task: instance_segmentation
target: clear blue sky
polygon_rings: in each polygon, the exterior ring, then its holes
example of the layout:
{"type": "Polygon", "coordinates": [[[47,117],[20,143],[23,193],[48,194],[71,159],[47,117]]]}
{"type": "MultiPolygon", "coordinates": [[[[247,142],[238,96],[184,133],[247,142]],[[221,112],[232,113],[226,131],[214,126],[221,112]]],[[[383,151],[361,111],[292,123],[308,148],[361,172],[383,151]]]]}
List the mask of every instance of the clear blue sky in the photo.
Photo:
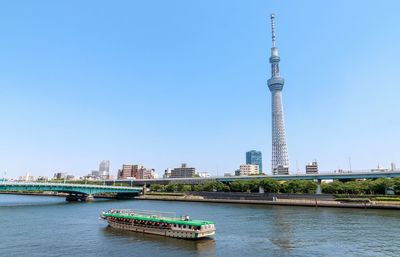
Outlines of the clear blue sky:
{"type": "Polygon", "coordinates": [[[0,2],[0,176],[8,169],[7,177],[16,177],[28,172],[34,175],[51,175],[58,170],[81,176],[97,168],[101,159],[110,159],[113,176],[123,163],[141,163],[161,174],[165,168],[178,166],[182,162],[213,174],[234,171],[245,159],[245,151],[253,149],[262,150],[265,168],[270,167],[271,141],[270,93],[266,84],[270,74],[269,56],[271,47],[269,14],[275,12],[277,16],[277,45],[280,49],[282,74],[286,81],[283,93],[289,155],[292,171],[303,170],[307,162],[317,159],[322,170],[347,169],[350,156],[353,169],[373,168],[379,163],[387,167],[393,161],[400,165],[400,88],[400,1],[296,1],[235,1],[231,0],[187,1],[179,0],[119,1],[27,1],[16,0],[0,2]]]}

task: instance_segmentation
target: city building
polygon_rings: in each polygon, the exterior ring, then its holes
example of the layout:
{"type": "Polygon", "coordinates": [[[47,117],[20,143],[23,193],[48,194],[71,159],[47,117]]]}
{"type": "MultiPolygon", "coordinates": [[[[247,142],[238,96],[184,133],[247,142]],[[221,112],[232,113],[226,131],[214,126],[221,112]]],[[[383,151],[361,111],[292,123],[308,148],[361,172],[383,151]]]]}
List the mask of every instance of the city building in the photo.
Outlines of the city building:
{"type": "Polygon", "coordinates": [[[137,172],[138,166],[140,165],[123,164],[122,169],[119,169],[118,172],[117,178],[120,179],[134,178],[137,172]]]}
{"type": "Polygon", "coordinates": [[[99,174],[99,171],[95,170],[92,170],[91,173],[83,177],[83,179],[94,180],[100,180],[101,178],[99,174]]]}
{"type": "Polygon", "coordinates": [[[104,160],[100,162],[99,167],[99,175],[101,178],[102,179],[109,179],[110,163],[110,161],[108,160],[104,160]]]}
{"type": "Polygon", "coordinates": [[[21,181],[35,181],[35,177],[31,176],[28,171],[26,174],[27,175],[21,176],[20,176],[18,180],[21,181]]]}
{"type": "Polygon", "coordinates": [[[96,170],[92,170],[91,175],[93,178],[98,179],[100,178],[100,172],[96,170]]]}
{"type": "Polygon", "coordinates": [[[39,181],[43,182],[42,181],[46,182],[50,180],[49,179],[47,176],[40,176],[35,180],[39,181]]]}
{"type": "Polygon", "coordinates": [[[305,166],[306,172],[306,174],[318,174],[318,163],[315,161],[314,161],[310,163],[305,166]]]}
{"type": "Polygon", "coordinates": [[[255,164],[242,164],[241,166],[240,164],[240,169],[236,171],[235,172],[235,176],[244,176],[259,175],[259,165],[255,164]]]}
{"type": "Polygon", "coordinates": [[[158,178],[158,176],[155,171],[155,169],[144,169],[140,172],[139,173],[139,179],[154,179],[158,178]]]}
{"type": "Polygon", "coordinates": [[[275,175],[282,175],[289,174],[289,165],[288,152],[286,140],[285,130],[284,115],[282,97],[282,91],[284,84],[284,80],[280,73],[279,65],[280,59],[278,49],[275,44],[276,43],[275,26],[275,15],[271,13],[272,37],[272,41],[271,56],[269,60],[271,64],[271,77],[268,81],[268,86],[271,93],[272,111],[272,174],[275,175]]]}
{"type": "Polygon", "coordinates": [[[171,174],[171,169],[167,168],[164,172],[163,178],[165,179],[170,178],[171,174]]]}
{"type": "Polygon", "coordinates": [[[118,179],[153,179],[157,177],[157,176],[154,169],[148,169],[143,166],[145,165],[139,165],[123,164],[122,169],[118,169],[118,179]]]}
{"type": "Polygon", "coordinates": [[[65,179],[68,180],[74,180],[77,178],[73,175],[67,175],[65,179]]]}
{"type": "Polygon", "coordinates": [[[211,177],[209,173],[207,172],[198,172],[197,175],[202,178],[210,178],[211,177]]]}
{"type": "Polygon", "coordinates": [[[234,176],[240,176],[240,169],[237,169],[236,171],[235,169],[234,176]]]}
{"type": "Polygon", "coordinates": [[[393,161],[391,164],[391,171],[396,171],[396,165],[393,161]]]}
{"type": "Polygon", "coordinates": [[[195,176],[196,172],[195,173],[195,168],[191,167],[188,167],[186,163],[182,163],[180,168],[174,168],[171,172],[170,178],[190,178],[195,176]]]}
{"type": "Polygon", "coordinates": [[[380,166],[380,163],[379,165],[378,163],[377,168],[375,168],[371,169],[371,172],[387,172],[388,170],[389,169],[380,166]]]}
{"type": "Polygon", "coordinates": [[[58,172],[56,173],[55,173],[53,178],[56,179],[67,179],[68,174],[65,172],[58,172]]]}
{"type": "Polygon", "coordinates": [[[260,175],[262,172],[262,155],[261,151],[252,150],[247,152],[246,153],[246,164],[251,164],[258,165],[259,167],[259,171],[260,175]]]}
{"type": "Polygon", "coordinates": [[[289,175],[289,167],[281,165],[278,165],[275,169],[275,173],[272,174],[274,175],[289,175]]]}

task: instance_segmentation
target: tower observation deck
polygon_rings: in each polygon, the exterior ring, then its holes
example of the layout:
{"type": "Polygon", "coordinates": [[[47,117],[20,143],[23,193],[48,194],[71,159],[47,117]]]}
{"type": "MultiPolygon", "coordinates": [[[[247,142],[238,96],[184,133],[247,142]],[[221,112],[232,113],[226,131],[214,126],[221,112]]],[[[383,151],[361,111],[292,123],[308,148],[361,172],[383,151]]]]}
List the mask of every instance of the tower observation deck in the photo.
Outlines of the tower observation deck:
{"type": "Polygon", "coordinates": [[[279,65],[280,59],[278,49],[276,46],[275,23],[275,14],[271,14],[272,36],[272,41],[271,56],[269,60],[271,64],[271,77],[268,81],[268,86],[271,93],[272,113],[272,175],[282,175],[289,174],[289,166],[288,151],[286,141],[282,96],[282,92],[284,81],[280,74],[279,65]]]}

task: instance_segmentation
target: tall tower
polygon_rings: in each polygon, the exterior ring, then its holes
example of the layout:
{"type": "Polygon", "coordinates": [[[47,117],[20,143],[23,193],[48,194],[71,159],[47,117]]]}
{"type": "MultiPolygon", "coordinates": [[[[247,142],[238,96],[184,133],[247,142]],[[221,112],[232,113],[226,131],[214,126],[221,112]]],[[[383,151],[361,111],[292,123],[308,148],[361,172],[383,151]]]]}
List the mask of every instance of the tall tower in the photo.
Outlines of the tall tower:
{"type": "Polygon", "coordinates": [[[279,67],[280,58],[279,56],[278,49],[275,44],[276,43],[275,26],[275,14],[271,14],[272,36],[272,41],[271,56],[269,60],[271,64],[271,77],[268,81],[268,87],[271,92],[272,112],[272,175],[284,175],[289,174],[289,167],[288,152],[287,148],[285,131],[283,107],[282,98],[282,91],[284,83],[284,79],[281,77],[279,67]]]}

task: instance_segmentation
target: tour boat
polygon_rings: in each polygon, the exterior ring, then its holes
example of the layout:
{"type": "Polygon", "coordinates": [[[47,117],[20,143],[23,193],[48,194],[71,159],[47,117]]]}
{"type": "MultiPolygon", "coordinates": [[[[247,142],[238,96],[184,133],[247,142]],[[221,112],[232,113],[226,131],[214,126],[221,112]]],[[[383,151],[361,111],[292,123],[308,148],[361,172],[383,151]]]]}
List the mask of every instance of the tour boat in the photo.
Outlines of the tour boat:
{"type": "Polygon", "coordinates": [[[202,220],[192,220],[187,215],[176,218],[174,213],[168,213],[171,216],[164,216],[166,213],[150,211],[114,209],[112,210],[102,212],[101,218],[108,221],[109,226],[114,228],[138,232],[165,236],[170,237],[188,239],[195,239],[207,237],[214,235],[216,230],[214,222],[202,220]]]}

